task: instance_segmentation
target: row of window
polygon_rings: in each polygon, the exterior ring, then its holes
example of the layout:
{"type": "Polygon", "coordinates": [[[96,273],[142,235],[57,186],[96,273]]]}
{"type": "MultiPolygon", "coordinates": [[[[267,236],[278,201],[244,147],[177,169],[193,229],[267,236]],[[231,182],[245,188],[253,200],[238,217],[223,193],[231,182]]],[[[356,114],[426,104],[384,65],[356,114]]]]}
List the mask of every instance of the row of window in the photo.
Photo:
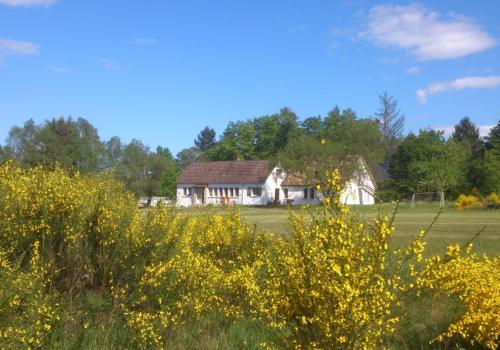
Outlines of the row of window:
{"type": "MultiPolygon", "coordinates": [[[[208,187],[210,197],[239,197],[239,188],[222,188],[208,187]]],[[[260,197],[262,194],[262,189],[259,187],[247,187],[247,196],[252,197],[260,197]]],[[[315,188],[304,188],[304,199],[315,199],[315,188]]],[[[184,196],[191,196],[192,192],[192,187],[184,187],[183,192],[184,196]]],[[[288,188],[283,188],[285,199],[288,199],[288,188]]]]}
{"type": "MultiPolygon", "coordinates": [[[[239,197],[239,188],[229,188],[225,187],[223,188],[209,187],[209,196],[214,197],[239,197]]],[[[247,190],[247,196],[252,197],[260,197],[262,194],[262,189],[259,187],[248,187],[247,190]]],[[[192,187],[183,187],[183,196],[191,196],[192,192],[192,187]]]]}
{"type": "Polygon", "coordinates": [[[238,197],[239,195],[239,188],[217,188],[209,187],[209,195],[212,197],[238,197]]]}

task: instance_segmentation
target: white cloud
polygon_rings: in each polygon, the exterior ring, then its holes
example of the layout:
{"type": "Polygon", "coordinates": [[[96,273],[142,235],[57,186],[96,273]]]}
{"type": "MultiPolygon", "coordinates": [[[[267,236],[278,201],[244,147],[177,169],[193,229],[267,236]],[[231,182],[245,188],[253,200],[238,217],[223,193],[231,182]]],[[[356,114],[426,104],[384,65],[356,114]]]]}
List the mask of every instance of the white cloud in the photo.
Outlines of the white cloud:
{"type": "Polygon", "coordinates": [[[33,7],[40,6],[44,7],[48,7],[52,5],[58,1],[59,0],[0,0],[0,4],[6,5],[9,6],[18,6],[33,7]]]}
{"type": "Polygon", "coordinates": [[[426,103],[429,95],[445,92],[451,90],[473,89],[484,88],[494,88],[500,86],[500,76],[472,76],[457,79],[452,81],[442,82],[436,82],[431,84],[425,88],[417,90],[416,94],[418,99],[420,103],[426,103]]]}
{"type": "Polygon", "coordinates": [[[406,50],[421,60],[430,60],[449,59],[461,57],[488,49],[496,45],[496,40],[480,28],[478,24],[469,18],[455,14],[442,15],[419,4],[411,4],[406,6],[388,5],[376,5],[368,12],[368,29],[358,35],[367,39],[382,47],[393,47],[406,50]]]}
{"type": "Polygon", "coordinates": [[[4,39],[0,38],[0,53],[8,54],[13,55],[35,55],[39,53],[39,46],[34,43],[26,41],[21,41],[9,39],[4,39]]]}
{"type": "Polygon", "coordinates": [[[411,66],[413,67],[409,67],[405,72],[405,74],[410,75],[416,75],[420,74],[421,69],[417,66],[411,66]]]}
{"type": "Polygon", "coordinates": [[[109,59],[105,58],[100,58],[98,57],[93,59],[96,64],[100,67],[109,70],[121,70],[123,69],[122,65],[109,59]]]}
{"type": "Polygon", "coordinates": [[[479,130],[479,133],[481,137],[483,137],[488,136],[492,128],[496,126],[494,125],[480,125],[478,126],[479,130]]]}
{"type": "Polygon", "coordinates": [[[156,38],[142,37],[136,37],[132,39],[132,43],[135,45],[145,46],[146,45],[153,45],[159,42],[158,41],[156,38]]]}
{"type": "Polygon", "coordinates": [[[62,75],[66,74],[70,72],[70,69],[66,67],[58,66],[50,66],[49,68],[53,73],[58,75],[62,75]]]}
{"type": "MultiPolygon", "coordinates": [[[[452,135],[455,129],[454,126],[435,126],[437,127],[433,127],[433,129],[443,131],[444,135],[444,136],[448,137],[452,135]]],[[[481,137],[484,137],[488,135],[490,131],[494,126],[495,125],[478,125],[479,133],[481,137]]]]}

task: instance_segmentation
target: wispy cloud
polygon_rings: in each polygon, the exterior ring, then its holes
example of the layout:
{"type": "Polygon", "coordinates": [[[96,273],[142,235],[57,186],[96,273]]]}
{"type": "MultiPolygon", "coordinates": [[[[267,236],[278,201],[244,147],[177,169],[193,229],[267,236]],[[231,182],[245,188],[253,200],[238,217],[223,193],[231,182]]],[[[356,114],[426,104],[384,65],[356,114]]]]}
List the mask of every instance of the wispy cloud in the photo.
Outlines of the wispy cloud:
{"type": "Polygon", "coordinates": [[[53,73],[58,75],[62,75],[66,74],[70,72],[70,69],[66,67],[58,66],[50,66],[49,68],[53,73]]]}
{"type": "Polygon", "coordinates": [[[0,4],[11,6],[38,7],[48,7],[56,3],[59,0],[0,0],[0,4]]]}
{"type": "Polygon", "coordinates": [[[289,27],[288,33],[292,35],[300,34],[306,31],[307,30],[307,26],[302,24],[300,25],[294,26],[290,28],[289,27]]]}
{"type": "Polygon", "coordinates": [[[451,90],[473,89],[484,88],[494,88],[500,86],[500,76],[471,76],[457,79],[452,81],[442,82],[436,82],[431,84],[425,88],[417,90],[416,94],[418,99],[420,103],[426,103],[428,98],[430,95],[445,92],[451,90]]]}
{"type": "Polygon", "coordinates": [[[143,46],[149,45],[153,45],[158,43],[158,39],[149,37],[136,37],[131,40],[134,45],[143,46]]]}
{"type": "Polygon", "coordinates": [[[382,47],[392,47],[406,50],[421,60],[436,60],[456,58],[483,51],[496,45],[497,41],[486,32],[472,19],[461,15],[453,14],[442,15],[419,4],[413,4],[402,6],[386,4],[375,6],[369,11],[367,29],[359,34],[360,37],[370,40],[375,44],[382,47]]]}
{"type": "Polygon", "coordinates": [[[125,68],[120,64],[107,58],[97,57],[92,59],[95,63],[95,64],[102,68],[109,70],[121,70],[125,68]]]}
{"type": "Polygon", "coordinates": [[[23,41],[8,39],[4,39],[0,38],[0,53],[12,55],[34,55],[39,54],[39,46],[33,42],[23,41]]]}
{"type": "Polygon", "coordinates": [[[405,74],[410,75],[416,75],[420,74],[421,70],[420,67],[416,66],[413,66],[406,69],[405,74]]]}
{"type": "MultiPolygon", "coordinates": [[[[478,125],[479,133],[480,137],[484,137],[489,135],[490,131],[495,125],[478,125]]],[[[434,128],[432,129],[443,131],[445,137],[446,135],[447,137],[452,135],[454,131],[454,126],[436,126],[431,128],[434,128]]]]}

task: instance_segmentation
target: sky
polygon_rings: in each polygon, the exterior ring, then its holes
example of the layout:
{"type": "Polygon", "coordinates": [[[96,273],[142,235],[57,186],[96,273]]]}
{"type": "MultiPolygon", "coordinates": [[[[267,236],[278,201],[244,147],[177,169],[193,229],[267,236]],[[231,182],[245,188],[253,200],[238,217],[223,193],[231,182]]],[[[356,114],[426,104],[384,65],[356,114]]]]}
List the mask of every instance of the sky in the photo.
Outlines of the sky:
{"type": "Polygon", "coordinates": [[[377,110],[379,95],[385,91],[399,100],[399,108],[406,114],[406,132],[432,127],[450,131],[462,117],[469,116],[483,134],[500,120],[500,0],[452,0],[411,2],[349,1],[233,1],[215,1],[14,0],[0,0],[0,142],[6,138],[11,127],[32,118],[38,123],[62,116],[83,117],[95,125],[104,141],[117,134],[125,143],[136,137],[154,149],[157,145],[168,147],[174,154],[191,145],[199,131],[208,125],[220,134],[230,122],[278,112],[283,106],[289,106],[301,119],[325,114],[337,104],[340,108],[351,108],[362,118],[373,117],[377,110]]]}

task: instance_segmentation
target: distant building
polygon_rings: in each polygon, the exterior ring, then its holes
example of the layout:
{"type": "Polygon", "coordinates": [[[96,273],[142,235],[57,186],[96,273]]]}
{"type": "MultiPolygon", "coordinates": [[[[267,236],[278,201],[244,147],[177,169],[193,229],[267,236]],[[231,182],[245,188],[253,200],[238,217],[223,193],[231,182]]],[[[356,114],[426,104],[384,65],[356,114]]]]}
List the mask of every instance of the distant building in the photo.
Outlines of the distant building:
{"type": "MultiPolygon", "coordinates": [[[[316,184],[310,184],[297,174],[287,174],[278,166],[274,166],[268,161],[258,161],[229,161],[195,162],[186,167],[181,174],[177,183],[177,205],[186,207],[193,205],[220,204],[255,205],[265,205],[269,203],[286,204],[320,204],[322,196],[316,189],[316,184]]],[[[376,185],[366,164],[362,157],[356,157],[360,165],[351,179],[347,184],[342,196],[344,202],[348,204],[373,204],[376,185]]]]}

